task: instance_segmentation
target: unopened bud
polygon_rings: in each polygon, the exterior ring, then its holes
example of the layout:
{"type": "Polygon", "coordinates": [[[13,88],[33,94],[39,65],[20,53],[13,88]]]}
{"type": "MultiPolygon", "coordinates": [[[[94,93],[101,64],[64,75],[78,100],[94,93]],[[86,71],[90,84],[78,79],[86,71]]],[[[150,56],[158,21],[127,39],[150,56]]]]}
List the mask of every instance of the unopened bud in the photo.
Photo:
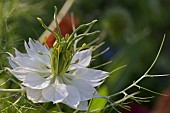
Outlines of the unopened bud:
{"type": "Polygon", "coordinates": [[[88,46],[86,45],[88,44],[84,43],[81,48],[84,49],[88,46]]]}
{"type": "Polygon", "coordinates": [[[58,52],[59,54],[62,50],[62,46],[60,44],[58,47],[58,52]]]}
{"type": "Polygon", "coordinates": [[[69,34],[66,34],[65,36],[65,40],[68,40],[69,38],[69,34]]]}

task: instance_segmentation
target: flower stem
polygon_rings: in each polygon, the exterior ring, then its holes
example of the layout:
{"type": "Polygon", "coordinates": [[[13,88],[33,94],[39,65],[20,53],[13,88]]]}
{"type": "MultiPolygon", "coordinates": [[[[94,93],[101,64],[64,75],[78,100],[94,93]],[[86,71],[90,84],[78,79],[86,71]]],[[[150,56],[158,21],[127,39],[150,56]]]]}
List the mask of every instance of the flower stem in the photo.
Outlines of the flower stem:
{"type": "Polygon", "coordinates": [[[0,92],[24,92],[26,90],[24,89],[0,89],[0,92]]]}
{"type": "Polygon", "coordinates": [[[58,112],[62,112],[61,108],[60,108],[59,104],[56,104],[56,107],[58,112]]]}

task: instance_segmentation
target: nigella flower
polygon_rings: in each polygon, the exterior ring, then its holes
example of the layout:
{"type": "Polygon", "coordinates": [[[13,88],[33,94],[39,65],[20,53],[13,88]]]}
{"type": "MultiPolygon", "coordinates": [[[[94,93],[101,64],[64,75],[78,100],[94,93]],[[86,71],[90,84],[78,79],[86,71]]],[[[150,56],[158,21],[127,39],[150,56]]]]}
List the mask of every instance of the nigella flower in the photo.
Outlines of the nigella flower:
{"type": "Polygon", "coordinates": [[[53,102],[54,103],[63,103],[75,109],[86,110],[88,106],[88,101],[94,97],[99,96],[95,88],[101,84],[104,80],[104,79],[108,77],[108,72],[88,68],[92,58],[92,48],[84,49],[85,44],[77,50],[73,47],[72,41],[68,42],[68,38],[67,36],[59,42],[56,41],[52,49],[49,49],[44,45],[37,41],[29,39],[28,45],[25,41],[25,47],[27,54],[20,53],[16,48],[15,51],[15,56],[11,55],[8,58],[11,67],[10,71],[18,80],[22,81],[22,85],[25,87],[26,91],[27,98],[31,100],[35,103],[53,102]]]}

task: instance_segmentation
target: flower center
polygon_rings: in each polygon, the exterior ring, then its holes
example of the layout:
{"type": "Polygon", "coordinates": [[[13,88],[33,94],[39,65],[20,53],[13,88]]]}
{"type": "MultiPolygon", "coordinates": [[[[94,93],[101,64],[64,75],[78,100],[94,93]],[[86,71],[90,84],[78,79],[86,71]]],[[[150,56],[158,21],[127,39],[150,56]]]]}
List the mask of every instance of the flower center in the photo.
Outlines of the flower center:
{"type": "Polygon", "coordinates": [[[73,56],[74,51],[72,46],[68,46],[67,40],[66,42],[65,39],[61,39],[63,40],[59,43],[57,43],[57,41],[54,43],[53,48],[51,54],[51,65],[52,71],[55,76],[59,76],[65,74],[68,69],[70,65],[71,61],[71,60],[73,56]]]}

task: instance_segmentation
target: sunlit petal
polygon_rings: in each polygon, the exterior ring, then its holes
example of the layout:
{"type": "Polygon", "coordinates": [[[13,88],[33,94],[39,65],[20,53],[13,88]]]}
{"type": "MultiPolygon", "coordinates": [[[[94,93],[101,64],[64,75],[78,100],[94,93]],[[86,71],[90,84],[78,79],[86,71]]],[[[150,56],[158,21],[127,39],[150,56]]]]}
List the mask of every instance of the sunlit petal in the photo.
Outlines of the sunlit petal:
{"type": "Polygon", "coordinates": [[[92,48],[89,49],[85,50],[84,50],[76,53],[73,57],[71,63],[71,67],[70,65],[69,70],[72,70],[80,68],[84,68],[88,66],[90,64],[92,52],[92,48]],[[77,61],[79,62],[76,62],[77,61]]]}
{"type": "Polygon", "coordinates": [[[80,110],[88,110],[88,102],[86,101],[81,101],[77,108],[80,110]]]}
{"type": "Polygon", "coordinates": [[[102,79],[103,80],[108,77],[108,72],[103,71],[99,70],[92,69],[86,68],[81,68],[74,71],[76,72],[72,73],[78,78],[84,79],[88,81],[89,81],[90,84],[95,87],[96,86],[100,85],[102,83],[102,79]]]}
{"type": "Polygon", "coordinates": [[[42,94],[45,99],[54,102],[52,103],[57,103],[61,102],[68,96],[68,92],[66,86],[67,85],[62,84],[56,85],[52,84],[47,87],[48,88],[43,89],[42,94]]]}
{"type": "Polygon", "coordinates": [[[41,89],[45,88],[50,84],[50,80],[47,80],[39,75],[35,73],[30,73],[29,75],[25,76],[25,78],[22,84],[25,86],[29,87],[33,89],[41,89]]]}
{"type": "Polygon", "coordinates": [[[48,102],[48,100],[44,99],[44,97],[42,95],[42,90],[39,90],[35,89],[37,90],[29,88],[27,86],[26,91],[26,92],[28,99],[32,100],[34,103],[41,103],[48,102]]]}
{"type": "Polygon", "coordinates": [[[76,87],[69,85],[67,85],[67,91],[69,92],[67,98],[64,99],[63,103],[64,103],[73,108],[77,108],[77,107],[79,104],[81,100],[80,98],[80,94],[76,87]]]}

